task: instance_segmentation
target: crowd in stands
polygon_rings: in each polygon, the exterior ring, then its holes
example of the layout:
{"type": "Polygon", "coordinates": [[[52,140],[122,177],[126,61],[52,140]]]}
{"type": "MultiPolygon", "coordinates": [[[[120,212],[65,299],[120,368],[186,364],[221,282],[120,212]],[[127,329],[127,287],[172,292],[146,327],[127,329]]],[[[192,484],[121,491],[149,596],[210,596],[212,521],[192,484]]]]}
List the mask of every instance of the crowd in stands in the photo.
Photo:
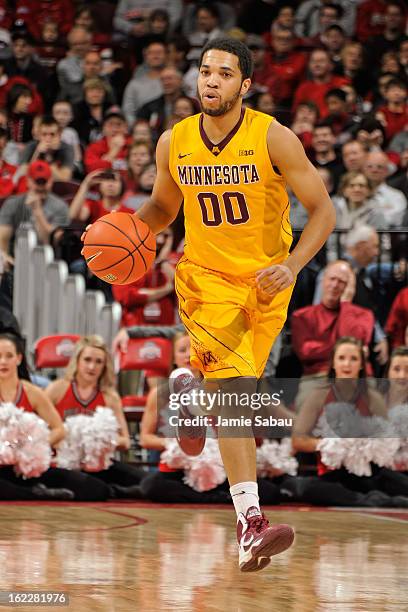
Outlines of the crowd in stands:
{"type": "MultiPolygon", "coordinates": [[[[367,375],[384,376],[392,350],[408,344],[408,10],[404,0],[278,0],[205,1],[173,0],[93,0],[82,4],[76,0],[0,0],[0,309],[11,309],[15,233],[22,224],[31,223],[41,244],[52,244],[57,257],[65,257],[71,272],[83,274],[89,287],[102,289],[108,301],[118,300],[122,307],[122,326],[117,345],[142,326],[155,326],[153,336],[177,330],[177,304],[173,286],[175,265],[183,250],[184,231],[182,211],[169,230],[158,238],[158,258],[146,277],[131,285],[112,287],[93,277],[78,254],[80,229],[110,211],[136,212],[151,192],[156,174],[154,151],[160,133],[200,110],[195,94],[199,55],[204,42],[223,34],[246,42],[253,56],[254,71],[251,88],[243,105],[274,116],[296,133],[323,180],[337,211],[337,226],[325,247],[299,275],[289,311],[288,320],[273,356],[273,370],[278,376],[301,376],[298,409],[316,380],[325,379],[336,342],[344,336],[357,338],[364,346],[367,375]]],[[[295,243],[308,218],[294,194],[289,191],[295,243]]]]}

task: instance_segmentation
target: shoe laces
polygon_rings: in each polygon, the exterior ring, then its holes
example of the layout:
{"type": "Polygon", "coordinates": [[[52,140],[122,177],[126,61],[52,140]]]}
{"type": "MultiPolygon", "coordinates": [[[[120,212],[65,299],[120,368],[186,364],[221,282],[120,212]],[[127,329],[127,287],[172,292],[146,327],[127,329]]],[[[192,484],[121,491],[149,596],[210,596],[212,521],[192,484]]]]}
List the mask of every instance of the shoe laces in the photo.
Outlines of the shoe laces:
{"type": "Polygon", "coordinates": [[[259,533],[269,525],[269,521],[268,520],[263,513],[259,516],[254,516],[247,520],[250,524],[250,528],[255,530],[258,534],[259,533]]]}

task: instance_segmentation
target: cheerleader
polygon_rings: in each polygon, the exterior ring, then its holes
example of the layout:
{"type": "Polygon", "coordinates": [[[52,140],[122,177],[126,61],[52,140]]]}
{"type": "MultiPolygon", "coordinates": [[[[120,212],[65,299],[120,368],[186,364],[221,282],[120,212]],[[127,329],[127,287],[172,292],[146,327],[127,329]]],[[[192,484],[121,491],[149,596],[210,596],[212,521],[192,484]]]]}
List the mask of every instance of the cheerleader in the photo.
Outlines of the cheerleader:
{"type": "MultiPolygon", "coordinates": [[[[65,436],[63,424],[60,417],[52,404],[43,391],[29,382],[29,375],[21,339],[13,334],[3,333],[0,337],[0,411],[4,403],[10,403],[29,412],[35,413],[46,422],[50,430],[49,439],[50,444],[54,449],[65,436]]],[[[0,466],[0,500],[23,500],[58,499],[84,501],[91,501],[89,497],[89,488],[92,483],[92,478],[75,471],[71,471],[51,467],[39,477],[24,479],[16,474],[12,466],[0,466]]],[[[101,501],[108,497],[108,491],[105,485],[99,486],[98,481],[94,491],[94,500],[101,501]]]]}
{"type": "MultiPolygon", "coordinates": [[[[362,416],[379,416],[387,419],[387,409],[383,397],[376,391],[367,386],[364,349],[359,340],[352,337],[343,337],[337,341],[333,350],[326,389],[320,388],[310,395],[303,404],[295,424],[292,439],[292,445],[297,452],[316,453],[319,438],[313,435],[313,431],[328,404],[335,402],[345,402],[353,405],[355,410],[362,416]]],[[[318,475],[321,483],[335,483],[342,486],[341,493],[355,505],[367,505],[361,497],[356,496],[353,503],[354,492],[368,495],[368,505],[375,505],[408,507],[408,477],[389,469],[372,466],[373,475],[369,477],[352,474],[343,467],[339,469],[331,469],[325,466],[318,454],[318,475]]],[[[325,488],[318,487],[314,490],[317,500],[321,492],[325,494],[325,488]]]]}
{"type": "MultiPolygon", "coordinates": [[[[75,346],[74,352],[66,369],[64,377],[53,382],[46,388],[46,394],[56,408],[60,416],[64,421],[67,417],[80,414],[86,414],[91,415],[98,406],[104,406],[112,409],[117,420],[119,432],[115,449],[126,451],[130,448],[130,437],[120,398],[115,388],[115,379],[112,359],[107,347],[102,338],[96,335],[81,337],[75,346]]],[[[119,461],[113,461],[112,465],[107,469],[92,472],[93,478],[109,485],[111,496],[117,497],[140,498],[141,494],[138,484],[146,472],[129,464],[119,461]]]]}

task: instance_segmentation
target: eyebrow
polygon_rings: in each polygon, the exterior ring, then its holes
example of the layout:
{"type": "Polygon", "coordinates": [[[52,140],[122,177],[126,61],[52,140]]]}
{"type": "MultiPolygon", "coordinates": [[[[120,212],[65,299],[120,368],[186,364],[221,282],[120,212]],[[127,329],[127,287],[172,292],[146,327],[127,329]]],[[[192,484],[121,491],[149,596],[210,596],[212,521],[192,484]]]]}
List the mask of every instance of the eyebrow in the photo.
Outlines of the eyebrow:
{"type": "MultiPolygon", "coordinates": [[[[227,70],[232,72],[236,71],[231,67],[227,66],[220,66],[219,69],[222,70],[227,70]]],[[[210,65],[206,64],[201,64],[201,68],[210,68],[210,65]]]]}

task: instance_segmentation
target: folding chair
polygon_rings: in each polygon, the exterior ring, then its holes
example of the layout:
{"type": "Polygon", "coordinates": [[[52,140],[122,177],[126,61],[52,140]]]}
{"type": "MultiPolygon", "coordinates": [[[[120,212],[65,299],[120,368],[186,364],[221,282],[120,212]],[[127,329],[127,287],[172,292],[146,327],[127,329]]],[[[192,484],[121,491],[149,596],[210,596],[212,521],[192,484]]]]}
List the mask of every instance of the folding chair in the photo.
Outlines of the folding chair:
{"type": "Polygon", "coordinates": [[[122,397],[122,402],[125,415],[128,421],[140,421],[146,404],[147,395],[145,387],[147,378],[152,377],[166,377],[169,375],[172,359],[172,343],[170,339],[154,338],[134,339],[129,340],[127,352],[125,353],[120,352],[117,356],[117,361],[119,370],[136,370],[141,371],[141,375],[136,394],[122,397]]]}
{"type": "Polygon", "coordinates": [[[74,347],[80,336],[76,334],[60,334],[41,337],[34,343],[34,364],[36,370],[49,369],[57,369],[66,367],[73,353],[74,347]]]}

